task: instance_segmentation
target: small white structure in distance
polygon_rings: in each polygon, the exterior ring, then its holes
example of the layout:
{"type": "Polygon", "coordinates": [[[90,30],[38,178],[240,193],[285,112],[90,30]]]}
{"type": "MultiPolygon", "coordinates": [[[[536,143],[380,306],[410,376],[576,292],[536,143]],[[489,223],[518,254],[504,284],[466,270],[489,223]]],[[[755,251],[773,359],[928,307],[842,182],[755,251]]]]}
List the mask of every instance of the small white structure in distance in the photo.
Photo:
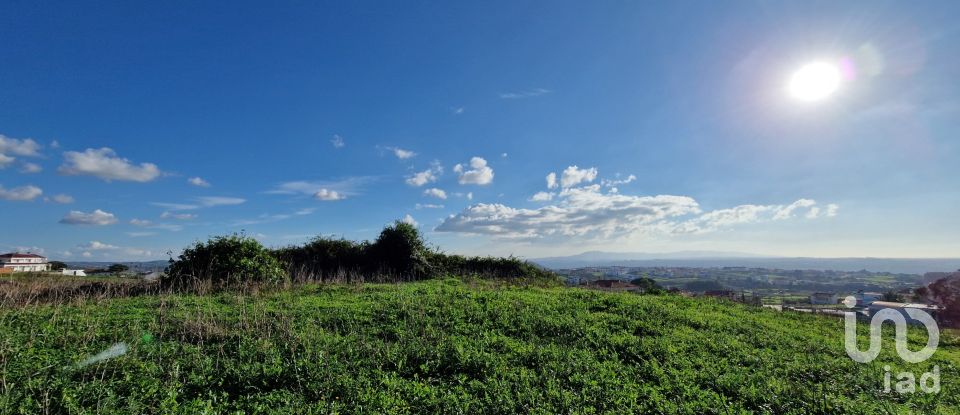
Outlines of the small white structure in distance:
{"type": "Polygon", "coordinates": [[[835,293],[816,292],[809,296],[810,303],[816,305],[834,305],[839,303],[839,298],[835,293]]]}
{"type": "Polygon", "coordinates": [[[75,269],[77,270],[69,269],[62,269],[61,271],[62,275],[75,276],[86,276],[85,271],[81,269],[75,269]]]}

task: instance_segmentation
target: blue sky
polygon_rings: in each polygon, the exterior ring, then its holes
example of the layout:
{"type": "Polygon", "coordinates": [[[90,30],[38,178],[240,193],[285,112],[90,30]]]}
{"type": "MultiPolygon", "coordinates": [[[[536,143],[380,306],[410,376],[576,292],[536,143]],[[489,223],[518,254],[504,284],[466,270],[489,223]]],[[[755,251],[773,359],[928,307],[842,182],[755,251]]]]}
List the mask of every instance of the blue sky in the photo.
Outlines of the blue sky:
{"type": "Polygon", "coordinates": [[[0,204],[3,214],[0,250],[34,250],[65,260],[161,259],[196,239],[243,230],[271,246],[299,243],[318,233],[370,240],[383,225],[398,219],[414,220],[432,242],[448,252],[536,257],[594,250],[633,251],[719,250],[795,256],[946,257],[960,253],[960,190],[958,125],[960,121],[960,29],[957,2],[538,2],[290,2],[280,5],[190,2],[154,3],[5,2],[0,7],[0,204]],[[792,74],[810,62],[828,62],[844,72],[837,91],[816,103],[799,100],[787,90],[792,74]]]}

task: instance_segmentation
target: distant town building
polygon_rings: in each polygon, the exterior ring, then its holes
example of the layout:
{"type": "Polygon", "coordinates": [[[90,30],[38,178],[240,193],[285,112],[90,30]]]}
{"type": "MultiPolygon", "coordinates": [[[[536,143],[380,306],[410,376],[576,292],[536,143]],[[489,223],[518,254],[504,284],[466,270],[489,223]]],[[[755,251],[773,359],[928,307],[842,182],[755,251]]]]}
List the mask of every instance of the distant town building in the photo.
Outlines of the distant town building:
{"type": "Polygon", "coordinates": [[[602,289],[606,290],[625,291],[632,291],[639,290],[639,287],[635,286],[631,283],[620,280],[605,279],[595,281],[588,285],[588,287],[602,289]]]}
{"type": "Polygon", "coordinates": [[[839,300],[838,296],[833,293],[817,292],[809,295],[810,303],[816,305],[823,305],[838,304],[839,300]]]}
{"type": "Polygon", "coordinates": [[[80,269],[62,269],[61,272],[63,275],[74,276],[86,276],[86,274],[84,270],[80,269]]]}
{"type": "Polygon", "coordinates": [[[732,301],[736,301],[741,296],[738,292],[731,290],[709,290],[704,292],[704,296],[711,297],[727,299],[732,301]]]}
{"type": "Polygon", "coordinates": [[[9,253],[0,255],[0,268],[9,269],[7,272],[40,272],[49,271],[50,267],[46,257],[39,255],[27,253],[9,253]]]}
{"type": "Polygon", "coordinates": [[[933,305],[914,303],[907,303],[880,301],[873,301],[868,307],[868,311],[870,316],[874,315],[878,312],[884,309],[892,309],[899,312],[904,315],[908,323],[913,324],[917,324],[920,323],[907,314],[906,309],[916,309],[926,312],[936,319],[939,317],[940,307],[933,305]]]}
{"type": "Polygon", "coordinates": [[[883,294],[876,292],[868,292],[858,291],[854,296],[857,302],[857,307],[865,307],[883,298],[883,294]]]}

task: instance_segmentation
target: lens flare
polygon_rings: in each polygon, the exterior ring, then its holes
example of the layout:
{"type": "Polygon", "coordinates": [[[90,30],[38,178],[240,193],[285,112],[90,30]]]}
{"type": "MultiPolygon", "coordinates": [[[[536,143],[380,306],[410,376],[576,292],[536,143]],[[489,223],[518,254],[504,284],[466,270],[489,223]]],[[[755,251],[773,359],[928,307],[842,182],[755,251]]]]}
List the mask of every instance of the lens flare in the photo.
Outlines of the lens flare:
{"type": "Polygon", "coordinates": [[[804,101],[818,101],[828,97],[832,94],[839,88],[842,77],[840,69],[835,65],[823,62],[814,62],[801,67],[798,71],[793,74],[788,87],[790,94],[795,98],[804,101]]]}

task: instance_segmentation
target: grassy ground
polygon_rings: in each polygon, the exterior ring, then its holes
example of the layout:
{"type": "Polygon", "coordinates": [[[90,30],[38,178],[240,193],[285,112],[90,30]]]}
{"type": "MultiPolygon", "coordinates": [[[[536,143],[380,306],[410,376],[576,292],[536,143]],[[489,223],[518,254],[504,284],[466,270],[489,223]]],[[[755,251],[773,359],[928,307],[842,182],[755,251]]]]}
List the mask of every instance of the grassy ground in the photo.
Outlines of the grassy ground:
{"type": "MultiPolygon", "coordinates": [[[[836,319],[776,312],[705,299],[608,293],[562,288],[513,288],[449,280],[393,285],[311,285],[283,291],[241,294],[144,296],[55,305],[0,308],[1,413],[158,413],[583,413],[933,413],[956,414],[960,405],[960,343],[953,337],[942,338],[940,349],[931,361],[915,365],[903,364],[888,343],[879,359],[868,365],[854,363],[843,351],[842,323],[836,319]],[[940,366],[942,392],[936,395],[882,393],[883,364],[919,374],[935,364],[940,366]],[[105,350],[123,351],[122,342],[128,350],[123,355],[83,366],[78,363],[105,350]]],[[[913,332],[913,351],[926,339],[913,332]]]]}

